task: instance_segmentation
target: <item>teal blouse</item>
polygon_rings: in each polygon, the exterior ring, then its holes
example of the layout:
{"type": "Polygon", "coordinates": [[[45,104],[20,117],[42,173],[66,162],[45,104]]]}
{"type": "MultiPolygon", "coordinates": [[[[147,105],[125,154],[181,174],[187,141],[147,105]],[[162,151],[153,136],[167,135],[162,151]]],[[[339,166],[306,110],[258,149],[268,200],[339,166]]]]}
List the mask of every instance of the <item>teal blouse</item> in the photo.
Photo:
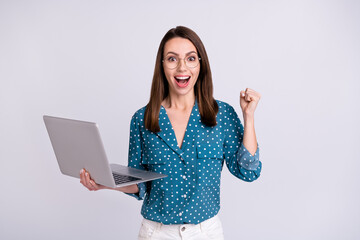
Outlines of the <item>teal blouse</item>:
{"type": "Polygon", "coordinates": [[[232,174],[242,180],[249,182],[256,180],[260,176],[261,164],[259,160],[259,147],[254,155],[250,154],[242,143],[244,128],[232,106],[226,103],[217,100],[219,108],[217,116],[217,125],[213,127],[208,127],[201,122],[198,106],[196,101],[190,116],[181,149],[178,146],[176,138],[165,108],[161,107],[159,117],[160,132],[156,133],[150,131],[145,128],[144,119],[145,106],[133,115],[130,128],[129,157],[128,167],[136,168],[165,174],[169,177],[138,184],[139,194],[128,194],[140,200],[144,200],[141,211],[142,216],[147,219],[165,224],[180,224],[187,223],[198,224],[216,215],[220,208],[220,179],[224,161],[232,174]]]}

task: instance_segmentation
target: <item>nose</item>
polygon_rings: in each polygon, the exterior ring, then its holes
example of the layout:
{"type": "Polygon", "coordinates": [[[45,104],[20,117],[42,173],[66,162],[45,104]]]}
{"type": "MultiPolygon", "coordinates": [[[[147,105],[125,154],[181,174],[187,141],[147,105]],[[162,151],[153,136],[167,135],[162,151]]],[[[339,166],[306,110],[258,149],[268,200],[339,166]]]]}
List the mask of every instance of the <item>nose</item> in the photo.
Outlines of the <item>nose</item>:
{"type": "Polygon", "coordinates": [[[180,59],[177,67],[178,71],[185,71],[186,70],[186,66],[185,59],[180,59]]]}

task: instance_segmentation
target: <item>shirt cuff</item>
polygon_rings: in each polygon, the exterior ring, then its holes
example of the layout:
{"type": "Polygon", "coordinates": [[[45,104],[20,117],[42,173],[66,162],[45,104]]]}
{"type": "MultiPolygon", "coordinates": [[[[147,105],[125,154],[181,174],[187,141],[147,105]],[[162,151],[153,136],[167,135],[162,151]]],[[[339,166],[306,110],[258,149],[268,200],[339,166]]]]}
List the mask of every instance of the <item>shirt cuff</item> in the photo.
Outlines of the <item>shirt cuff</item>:
{"type": "Polygon", "coordinates": [[[257,169],[259,165],[259,147],[257,144],[257,149],[254,155],[250,154],[250,153],[245,147],[242,142],[237,155],[237,159],[241,167],[247,170],[251,170],[253,171],[257,169]]]}
{"type": "Polygon", "coordinates": [[[143,200],[145,195],[146,190],[146,186],[145,183],[141,183],[137,184],[137,185],[139,189],[139,192],[137,193],[124,193],[130,196],[134,197],[138,200],[143,200]]]}

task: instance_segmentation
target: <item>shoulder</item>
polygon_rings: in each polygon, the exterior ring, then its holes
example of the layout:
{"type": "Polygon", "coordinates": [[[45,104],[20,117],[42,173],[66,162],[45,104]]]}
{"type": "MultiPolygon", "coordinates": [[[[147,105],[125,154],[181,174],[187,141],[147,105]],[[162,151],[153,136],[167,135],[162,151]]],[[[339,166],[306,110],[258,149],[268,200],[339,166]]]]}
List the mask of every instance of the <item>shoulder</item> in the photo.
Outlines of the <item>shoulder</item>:
{"type": "Polygon", "coordinates": [[[146,106],[145,106],[141,108],[136,111],[133,115],[133,117],[135,116],[139,117],[137,116],[143,116],[145,112],[146,106]]]}
{"type": "Polygon", "coordinates": [[[215,101],[217,102],[219,109],[219,114],[223,114],[235,112],[234,108],[229,104],[225,102],[218,100],[215,101]]]}
{"type": "Polygon", "coordinates": [[[230,123],[232,124],[237,122],[240,121],[239,117],[235,110],[231,105],[227,103],[222,101],[216,100],[218,104],[219,108],[219,110],[217,116],[217,121],[226,124],[226,123],[230,123]]]}
{"type": "Polygon", "coordinates": [[[133,123],[137,123],[138,124],[143,122],[144,118],[144,117],[146,106],[145,106],[141,108],[136,111],[133,115],[131,119],[132,124],[133,123]]]}

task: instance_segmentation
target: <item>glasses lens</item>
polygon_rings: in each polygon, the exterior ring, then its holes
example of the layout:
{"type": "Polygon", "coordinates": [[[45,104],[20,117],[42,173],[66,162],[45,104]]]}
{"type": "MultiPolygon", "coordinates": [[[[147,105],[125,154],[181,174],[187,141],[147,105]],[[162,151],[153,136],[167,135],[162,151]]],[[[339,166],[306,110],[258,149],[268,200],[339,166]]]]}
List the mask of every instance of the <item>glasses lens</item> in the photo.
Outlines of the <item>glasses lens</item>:
{"type": "Polygon", "coordinates": [[[168,57],[163,61],[165,66],[166,67],[170,69],[173,69],[177,67],[178,63],[178,59],[175,57],[171,56],[169,57],[168,57]]]}
{"type": "Polygon", "coordinates": [[[199,62],[199,60],[197,56],[195,55],[191,56],[190,56],[185,59],[186,65],[190,68],[194,68],[198,66],[199,62]]]}

